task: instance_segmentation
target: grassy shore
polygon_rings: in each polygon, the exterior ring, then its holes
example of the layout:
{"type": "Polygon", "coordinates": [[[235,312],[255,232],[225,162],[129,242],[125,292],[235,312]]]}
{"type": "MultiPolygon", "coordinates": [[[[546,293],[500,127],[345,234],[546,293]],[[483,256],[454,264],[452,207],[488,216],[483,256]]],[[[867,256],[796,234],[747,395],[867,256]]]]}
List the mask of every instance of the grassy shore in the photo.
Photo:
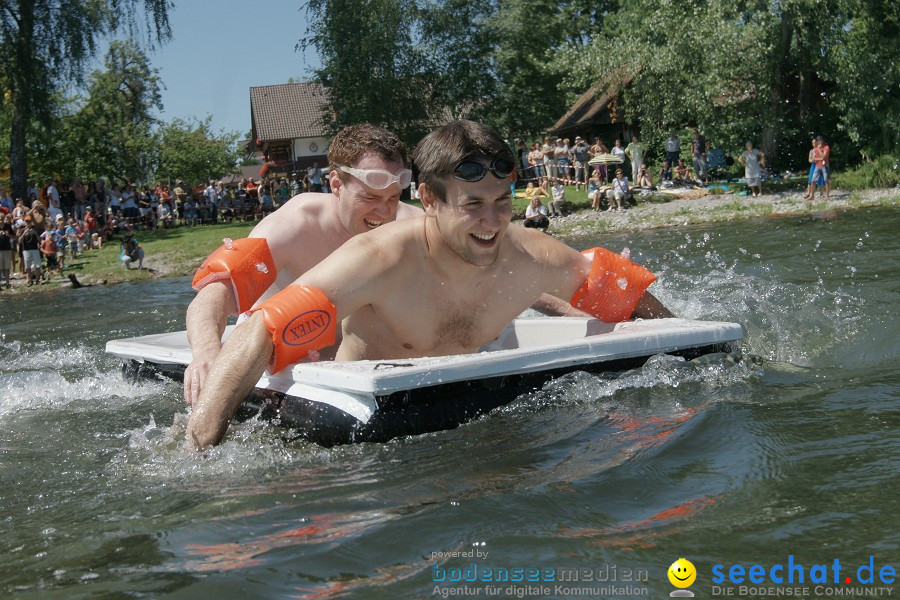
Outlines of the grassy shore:
{"type": "Polygon", "coordinates": [[[86,251],[76,258],[67,257],[62,277],[55,271],[50,281],[40,286],[26,287],[24,279],[13,280],[14,286],[12,291],[30,292],[62,286],[67,288],[71,285],[67,275],[75,274],[81,284],[109,284],[147,280],[162,277],[189,275],[193,273],[205,257],[221,244],[223,238],[245,238],[256,223],[233,223],[193,227],[179,227],[156,231],[139,231],[134,235],[145,251],[144,269],[126,269],[120,258],[120,239],[109,240],[100,251],[86,251]]]}
{"type": "MultiPolygon", "coordinates": [[[[567,199],[574,212],[566,216],[552,219],[548,232],[559,237],[597,236],[607,232],[639,230],[754,218],[768,218],[795,216],[876,206],[898,206],[900,202],[900,188],[853,191],[832,190],[830,200],[818,197],[813,201],[804,200],[802,184],[784,182],[774,194],[771,187],[764,187],[765,194],[756,198],[731,194],[713,194],[693,199],[674,199],[659,194],[638,198],[638,205],[624,211],[594,213],[590,208],[586,193],[567,188],[567,199]]],[[[68,275],[73,272],[82,284],[110,284],[192,274],[206,256],[216,248],[225,237],[236,238],[245,237],[256,223],[234,223],[197,227],[179,227],[167,230],[139,232],[135,235],[145,251],[144,270],[127,270],[119,259],[119,239],[109,241],[101,251],[87,251],[80,256],[66,261],[63,278],[57,274],[45,285],[26,288],[23,279],[14,280],[14,288],[1,294],[30,292],[58,287],[70,287],[68,275]]],[[[525,198],[517,198],[514,207],[519,219],[524,214],[525,198]]]]}

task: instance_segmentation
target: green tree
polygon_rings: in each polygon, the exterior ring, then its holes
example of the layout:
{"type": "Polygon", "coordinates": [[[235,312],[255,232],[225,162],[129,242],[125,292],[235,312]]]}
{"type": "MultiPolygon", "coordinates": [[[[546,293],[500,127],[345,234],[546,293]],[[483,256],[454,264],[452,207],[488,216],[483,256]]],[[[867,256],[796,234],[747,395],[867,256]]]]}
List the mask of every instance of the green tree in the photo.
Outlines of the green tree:
{"type": "Polygon", "coordinates": [[[615,0],[499,0],[489,26],[491,39],[495,42],[492,57],[499,90],[488,119],[496,128],[509,134],[536,134],[544,131],[563,115],[582,88],[571,75],[573,68],[572,60],[591,39],[592,33],[603,29],[608,15],[619,6],[615,0]],[[559,55],[567,47],[571,53],[563,60],[559,55]]]}
{"type": "Polygon", "coordinates": [[[482,118],[491,112],[498,87],[493,71],[491,57],[494,45],[489,24],[496,8],[491,0],[444,0],[426,2],[419,9],[419,43],[422,48],[428,73],[427,79],[433,94],[431,101],[444,111],[435,116],[435,122],[441,122],[447,119],[482,118]]]}
{"type": "Polygon", "coordinates": [[[140,16],[146,16],[146,31],[149,42],[161,43],[171,35],[168,19],[168,11],[172,5],[170,0],[8,0],[0,4],[0,81],[11,105],[10,146],[11,181],[14,195],[24,195],[27,169],[26,146],[28,127],[34,115],[46,117],[49,113],[47,100],[64,82],[75,81],[83,74],[86,63],[94,56],[99,38],[109,33],[124,30],[135,34],[140,16]]]}
{"type": "MultiPolygon", "coordinates": [[[[26,125],[29,152],[31,157],[29,164],[29,181],[42,182],[50,177],[63,175],[67,170],[60,168],[66,162],[59,154],[59,144],[58,133],[66,117],[71,111],[73,101],[62,91],[57,91],[46,98],[45,114],[40,117],[33,115],[26,125]]],[[[4,104],[0,103],[0,147],[9,148],[13,109],[11,101],[4,104]]],[[[1,154],[0,159],[0,178],[7,178],[10,167],[7,154],[1,154]]]]}
{"type": "Polygon", "coordinates": [[[628,122],[639,122],[645,141],[657,149],[668,132],[698,125],[716,144],[736,151],[746,139],[756,141],[775,165],[794,166],[804,161],[811,133],[826,133],[839,160],[859,160],[850,146],[871,147],[876,153],[893,151],[897,144],[896,128],[882,128],[878,123],[898,121],[898,44],[898,11],[884,0],[839,0],[823,3],[812,0],[778,0],[770,2],[735,2],[731,0],[685,0],[659,3],[651,0],[634,0],[613,13],[587,47],[572,47],[557,58],[556,69],[571,71],[583,88],[599,82],[620,86],[627,75],[634,75],[634,82],[622,92],[622,106],[628,122]]]}
{"type": "Polygon", "coordinates": [[[418,8],[414,0],[307,0],[306,5],[310,35],[300,40],[299,48],[314,47],[322,60],[322,68],[315,71],[316,78],[329,88],[329,99],[323,114],[323,122],[332,134],[349,124],[366,122],[385,127],[410,144],[417,142],[428,129],[430,100],[435,90],[426,77],[425,58],[421,48],[412,37],[417,25],[418,8]]]}
{"type": "Polygon", "coordinates": [[[884,0],[860,0],[851,4],[849,17],[845,27],[841,29],[838,43],[830,49],[827,75],[835,84],[830,100],[838,125],[846,134],[852,144],[868,156],[895,154],[900,150],[900,89],[900,48],[897,41],[900,37],[900,13],[895,2],[884,0]]]}
{"type": "Polygon", "coordinates": [[[412,144],[434,126],[454,118],[468,117],[484,121],[510,136],[543,131],[561,115],[574,94],[574,84],[565,72],[550,68],[554,56],[565,44],[584,45],[590,41],[590,32],[601,27],[609,11],[617,6],[617,0],[366,0],[350,4],[347,0],[310,0],[305,3],[312,33],[298,44],[301,48],[314,47],[322,59],[322,68],[316,72],[317,79],[330,89],[331,100],[322,117],[332,132],[347,124],[368,121],[391,129],[412,144]]]}
{"type": "Polygon", "coordinates": [[[491,24],[492,36],[496,44],[493,56],[495,75],[498,81],[499,91],[488,117],[489,122],[500,131],[511,137],[515,134],[533,134],[545,130],[565,111],[569,97],[560,88],[564,81],[564,71],[550,69],[554,53],[565,41],[559,28],[560,4],[552,0],[500,0],[491,24]]]}
{"type": "Polygon", "coordinates": [[[558,57],[555,65],[558,70],[568,70],[583,89],[600,83],[599,93],[616,90],[621,100],[619,106],[628,122],[639,123],[643,141],[656,157],[661,151],[663,141],[672,131],[681,134],[685,127],[696,126],[718,144],[734,145],[754,133],[762,108],[758,93],[763,81],[763,66],[759,58],[763,50],[759,45],[760,26],[751,22],[741,22],[738,8],[725,2],[702,3],[697,0],[660,4],[644,0],[638,0],[633,4],[627,4],[608,18],[604,30],[596,34],[591,44],[584,47],[572,47],[558,57]]]}
{"type": "Polygon", "coordinates": [[[236,142],[239,137],[238,132],[221,132],[217,134],[210,129],[211,117],[207,117],[204,121],[188,121],[181,119],[175,119],[159,128],[157,146],[159,150],[155,173],[157,178],[170,181],[181,179],[189,183],[199,180],[205,182],[234,172],[239,154],[236,142]]]}
{"type": "Polygon", "coordinates": [[[78,109],[70,116],[63,119],[56,156],[66,161],[58,170],[67,169],[74,175],[86,180],[105,175],[133,181],[147,181],[152,165],[156,141],[153,130],[156,121],[154,110],[162,110],[161,93],[162,84],[155,69],[150,66],[150,61],[133,40],[112,42],[105,57],[105,71],[96,70],[89,76],[86,99],[80,100],[78,109]]]}

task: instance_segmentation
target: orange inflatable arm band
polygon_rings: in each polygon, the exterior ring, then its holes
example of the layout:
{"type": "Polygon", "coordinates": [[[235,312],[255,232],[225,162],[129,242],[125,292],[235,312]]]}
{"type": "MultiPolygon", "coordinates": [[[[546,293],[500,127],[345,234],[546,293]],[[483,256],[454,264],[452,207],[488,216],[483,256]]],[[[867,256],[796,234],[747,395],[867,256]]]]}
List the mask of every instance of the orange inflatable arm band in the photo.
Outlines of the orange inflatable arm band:
{"type": "Polygon", "coordinates": [[[262,238],[245,238],[232,241],[226,237],[222,246],[215,250],[202,264],[195,274],[192,283],[193,290],[199,291],[207,285],[215,281],[230,280],[240,313],[247,312],[276,279],[277,274],[272,256],[266,240],[262,238]]]}
{"type": "Polygon", "coordinates": [[[656,279],[652,273],[618,254],[602,248],[594,248],[581,253],[589,257],[593,252],[593,263],[589,274],[584,283],[575,293],[570,301],[571,305],[606,322],[620,322],[628,319],[645,291],[656,279]]]}
{"type": "Polygon", "coordinates": [[[294,285],[290,285],[283,290],[274,295],[255,308],[250,312],[262,311],[266,329],[271,333],[275,349],[269,364],[270,373],[276,373],[285,367],[308,357],[309,353],[333,345],[336,339],[336,308],[319,288],[294,285]]]}

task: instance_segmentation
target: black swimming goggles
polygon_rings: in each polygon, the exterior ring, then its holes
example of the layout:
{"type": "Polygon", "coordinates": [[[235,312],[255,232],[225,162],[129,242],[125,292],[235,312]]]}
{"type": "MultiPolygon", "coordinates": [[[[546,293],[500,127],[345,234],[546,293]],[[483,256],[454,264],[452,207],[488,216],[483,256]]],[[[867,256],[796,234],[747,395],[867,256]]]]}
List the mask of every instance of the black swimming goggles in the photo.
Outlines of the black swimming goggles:
{"type": "Polygon", "coordinates": [[[458,164],[454,170],[453,175],[456,179],[469,182],[476,182],[482,180],[489,170],[497,179],[505,179],[512,173],[515,168],[515,163],[509,159],[501,158],[495,158],[488,166],[476,160],[467,160],[458,164]]]}

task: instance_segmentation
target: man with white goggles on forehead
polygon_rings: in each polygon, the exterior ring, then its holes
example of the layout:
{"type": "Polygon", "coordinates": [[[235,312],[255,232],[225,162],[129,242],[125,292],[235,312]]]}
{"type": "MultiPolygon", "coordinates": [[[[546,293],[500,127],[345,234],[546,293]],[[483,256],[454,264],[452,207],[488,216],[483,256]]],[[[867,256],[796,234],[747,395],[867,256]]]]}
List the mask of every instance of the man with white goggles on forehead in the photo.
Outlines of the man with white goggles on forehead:
{"type": "MultiPolygon", "coordinates": [[[[192,361],[184,374],[184,396],[190,404],[199,397],[207,375],[221,348],[221,338],[229,316],[243,315],[289,285],[354,236],[373,230],[386,223],[424,216],[422,209],[400,202],[401,191],[410,185],[412,174],[405,145],[389,131],[369,125],[345,127],[332,142],[328,151],[330,193],[306,193],[298,195],[260,222],[244,240],[227,240],[204,261],[194,278],[193,287],[199,292],[186,311],[187,331],[192,350],[192,361]]],[[[477,181],[489,170],[496,177],[506,178],[515,164],[509,161],[499,160],[487,166],[469,162],[461,163],[455,176],[465,181],[477,181]]],[[[549,315],[584,315],[563,300],[545,295],[532,308],[549,315]]],[[[331,350],[322,352],[321,359],[333,358],[337,344],[331,350]]]]}
{"type": "Polygon", "coordinates": [[[297,195],[258,224],[245,239],[227,240],[202,264],[194,279],[194,288],[199,291],[187,310],[187,330],[192,349],[193,362],[186,369],[184,379],[184,398],[189,404],[198,398],[209,370],[221,348],[221,339],[228,317],[242,314],[282,289],[324,259],[345,242],[358,234],[372,230],[388,222],[422,216],[422,209],[400,202],[401,191],[410,186],[411,176],[407,148],[395,135],[381,128],[368,125],[346,127],[333,140],[328,151],[331,170],[327,175],[332,193],[305,193],[297,195]]]}
{"type": "MultiPolygon", "coordinates": [[[[424,217],[395,222],[350,240],[315,267],[258,306],[228,337],[211,370],[208,384],[197,399],[187,426],[186,437],[199,450],[220,442],[236,409],[267,368],[273,376],[338,345],[335,360],[399,360],[475,353],[498,337],[511,320],[546,295],[608,323],[617,323],[632,318],[670,317],[670,313],[647,289],[657,277],[643,267],[610,250],[597,247],[582,254],[549,235],[511,223],[513,204],[508,178],[515,165],[512,151],[500,135],[480,123],[456,120],[430,133],[416,148],[415,157],[424,217]]],[[[388,170],[400,182],[400,169],[350,162],[355,170],[388,170]]],[[[399,186],[387,183],[390,177],[362,174],[368,181],[399,191],[399,186]]],[[[353,174],[346,186],[357,184],[375,192],[353,174]]]]}
{"type": "Polygon", "coordinates": [[[396,183],[401,190],[405,189],[410,185],[412,177],[412,170],[404,168],[400,170],[396,175],[388,171],[380,169],[362,169],[350,167],[343,165],[334,165],[342,172],[350,174],[375,190],[383,190],[396,183]]]}

